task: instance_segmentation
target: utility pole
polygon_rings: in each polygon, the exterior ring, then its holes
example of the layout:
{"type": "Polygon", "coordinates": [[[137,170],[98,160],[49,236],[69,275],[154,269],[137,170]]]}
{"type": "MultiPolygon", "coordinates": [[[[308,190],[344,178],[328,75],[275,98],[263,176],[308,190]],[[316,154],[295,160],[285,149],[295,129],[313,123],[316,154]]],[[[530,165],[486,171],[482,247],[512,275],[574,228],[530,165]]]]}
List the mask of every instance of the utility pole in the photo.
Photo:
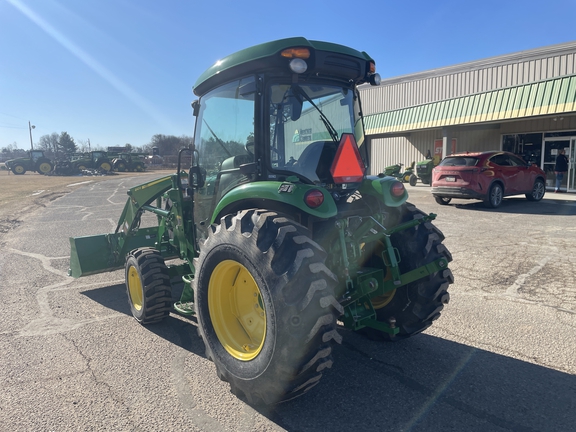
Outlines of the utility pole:
{"type": "Polygon", "coordinates": [[[35,128],[35,125],[31,125],[31,123],[29,120],[29,128],[30,140],[31,150],[33,150],[33,147],[32,134],[31,130],[35,128]]]}

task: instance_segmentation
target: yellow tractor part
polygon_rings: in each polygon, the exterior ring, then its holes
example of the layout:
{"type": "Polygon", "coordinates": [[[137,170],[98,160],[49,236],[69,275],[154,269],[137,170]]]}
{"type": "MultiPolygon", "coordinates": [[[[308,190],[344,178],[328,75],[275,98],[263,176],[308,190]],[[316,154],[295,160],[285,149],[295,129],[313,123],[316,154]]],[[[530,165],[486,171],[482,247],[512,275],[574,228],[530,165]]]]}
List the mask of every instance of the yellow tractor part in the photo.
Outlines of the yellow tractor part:
{"type": "Polygon", "coordinates": [[[127,280],[128,290],[131,302],[134,308],[139,311],[143,308],[143,300],[144,296],[142,284],[140,277],[137,270],[134,266],[130,266],[128,270],[128,276],[127,280]]]}
{"type": "Polygon", "coordinates": [[[208,302],[210,318],[219,341],[229,354],[238,360],[247,361],[254,359],[261,351],[264,344],[266,331],[266,316],[263,306],[260,291],[256,282],[248,270],[241,264],[232,260],[227,260],[218,264],[211,275],[208,290],[208,302]]]}

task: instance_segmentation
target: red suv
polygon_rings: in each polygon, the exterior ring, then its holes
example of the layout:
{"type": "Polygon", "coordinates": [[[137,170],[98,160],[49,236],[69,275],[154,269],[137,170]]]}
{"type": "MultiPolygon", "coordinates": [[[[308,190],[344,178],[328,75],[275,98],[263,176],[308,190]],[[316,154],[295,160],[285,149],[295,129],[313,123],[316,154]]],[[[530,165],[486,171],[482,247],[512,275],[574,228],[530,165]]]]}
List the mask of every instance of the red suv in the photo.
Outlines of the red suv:
{"type": "Polygon", "coordinates": [[[545,193],[545,173],[537,166],[526,162],[512,153],[500,151],[489,151],[480,153],[464,153],[451,155],[442,160],[438,166],[433,169],[431,192],[438,203],[445,205],[449,203],[452,198],[483,200],[488,207],[495,208],[500,205],[504,196],[524,194],[529,201],[538,201],[542,199],[545,193]]]}

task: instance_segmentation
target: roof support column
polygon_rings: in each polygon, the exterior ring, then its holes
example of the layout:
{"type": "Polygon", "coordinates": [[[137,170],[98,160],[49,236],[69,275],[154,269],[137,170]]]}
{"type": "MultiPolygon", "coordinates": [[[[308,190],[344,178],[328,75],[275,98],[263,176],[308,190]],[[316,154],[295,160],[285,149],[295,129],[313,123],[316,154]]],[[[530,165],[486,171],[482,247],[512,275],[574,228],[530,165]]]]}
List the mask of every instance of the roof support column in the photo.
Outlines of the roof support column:
{"type": "Polygon", "coordinates": [[[451,137],[451,132],[449,128],[447,127],[443,127],[442,130],[443,139],[442,148],[442,159],[444,159],[448,154],[449,145],[451,145],[452,138],[451,137]]]}

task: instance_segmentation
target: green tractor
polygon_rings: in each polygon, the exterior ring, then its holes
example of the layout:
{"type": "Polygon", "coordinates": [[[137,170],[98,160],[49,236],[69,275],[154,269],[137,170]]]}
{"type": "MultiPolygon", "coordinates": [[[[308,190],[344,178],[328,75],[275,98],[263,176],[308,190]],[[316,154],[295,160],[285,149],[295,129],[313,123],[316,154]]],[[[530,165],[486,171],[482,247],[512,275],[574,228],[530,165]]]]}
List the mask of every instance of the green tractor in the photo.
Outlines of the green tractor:
{"type": "Polygon", "coordinates": [[[405,183],[410,183],[411,187],[416,184],[417,178],[414,172],[414,168],[415,162],[413,161],[410,166],[403,170],[402,167],[405,166],[401,163],[399,163],[385,167],[384,175],[394,177],[401,181],[405,183]]]}
{"type": "Polygon", "coordinates": [[[53,170],[54,166],[51,160],[47,158],[42,150],[33,150],[29,152],[27,157],[18,158],[6,161],[5,163],[6,167],[12,171],[16,175],[22,175],[29,171],[34,171],[40,174],[48,174],[53,170]]]}
{"type": "Polygon", "coordinates": [[[441,157],[437,156],[433,158],[428,150],[425,160],[421,161],[416,164],[416,171],[417,177],[421,180],[423,184],[430,185],[432,177],[432,172],[433,168],[439,164],[441,157]]]}
{"type": "Polygon", "coordinates": [[[358,85],[380,83],[374,62],[366,53],[331,43],[292,38],[262,44],[230,55],[209,68],[197,81],[193,92],[200,98],[191,105],[196,119],[194,146],[180,151],[176,173],[132,188],[114,233],[71,238],[70,276],[79,277],[124,268],[129,304],[134,318],[144,325],[160,322],[172,312],[195,317],[208,357],[215,365],[217,375],[231,386],[232,392],[253,405],[271,405],[298,397],[317,385],[324,372],[332,366],[332,344],[342,342],[339,326],[366,334],[369,338],[396,341],[421,333],[435,321],[449,299],[448,288],[454,279],[448,265],[452,257],[442,242],[445,236],[432,224],[435,214],[425,214],[407,202],[407,190],[395,177],[367,175],[369,161],[358,85]],[[180,300],[173,304],[171,280],[178,276],[184,284],[180,300]],[[145,224],[143,214],[155,214],[154,223],[145,224]],[[191,165],[184,168],[180,162],[191,158],[191,165]]]}
{"type": "Polygon", "coordinates": [[[119,172],[132,171],[141,172],[145,171],[146,167],[144,163],[140,158],[140,156],[147,156],[149,153],[120,153],[113,156],[111,163],[114,170],[119,172]]]}
{"type": "Polygon", "coordinates": [[[80,172],[86,169],[95,169],[107,173],[112,170],[112,164],[106,152],[102,151],[92,151],[84,154],[78,158],[72,161],[73,171],[80,172]]]}

